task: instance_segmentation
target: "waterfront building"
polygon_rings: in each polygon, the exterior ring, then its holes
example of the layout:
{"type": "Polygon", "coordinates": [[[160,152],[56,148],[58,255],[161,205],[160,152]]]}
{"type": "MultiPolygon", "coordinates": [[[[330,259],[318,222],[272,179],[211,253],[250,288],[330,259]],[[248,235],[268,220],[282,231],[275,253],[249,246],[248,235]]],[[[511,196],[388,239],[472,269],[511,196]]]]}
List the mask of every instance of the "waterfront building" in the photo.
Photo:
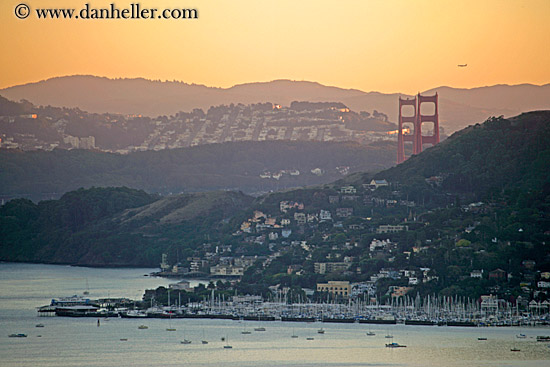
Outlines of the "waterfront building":
{"type": "Polygon", "coordinates": [[[330,281],[327,283],[317,283],[317,292],[327,292],[334,296],[340,296],[346,298],[350,295],[351,291],[351,284],[347,281],[330,281]]]}

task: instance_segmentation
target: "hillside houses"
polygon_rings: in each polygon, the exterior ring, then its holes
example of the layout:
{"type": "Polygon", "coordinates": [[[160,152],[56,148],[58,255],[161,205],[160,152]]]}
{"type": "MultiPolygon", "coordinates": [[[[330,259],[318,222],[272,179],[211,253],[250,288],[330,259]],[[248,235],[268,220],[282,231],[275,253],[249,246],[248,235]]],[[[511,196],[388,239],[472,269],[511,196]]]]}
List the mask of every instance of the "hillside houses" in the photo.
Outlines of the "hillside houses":
{"type": "Polygon", "coordinates": [[[372,179],[368,186],[369,188],[369,189],[373,191],[381,187],[385,187],[389,186],[389,184],[385,179],[379,180],[372,179]]]}
{"type": "Polygon", "coordinates": [[[281,201],[279,205],[280,211],[280,212],[285,213],[292,209],[300,210],[304,210],[304,205],[305,204],[292,201],[281,201]]]}
{"type": "MultiPolygon", "coordinates": [[[[398,190],[385,189],[384,182],[377,182],[378,187],[359,185],[335,185],[313,190],[309,189],[276,193],[262,202],[237,223],[230,243],[224,244],[231,250],[221,255],[210,250],[208,259],[210,276],[250,277],[246,270],[253,265],[257,275],[268,274],[263,281],[277,282],[268,286],[287,290],[289,284],[297,284],[303,288],[315,288],[316,284],[328,284],[329,279],[342,279],[352,284],[349,296],[356,297],[360,295],[381,298],[401,297],[417,287],[424,289],[439,289],[449,276],[446,267],[433,266],[433,256],[440,253],[448,259],[477,251],[477,247],[456,245],[462,238],[472,238],[478,234],[482,221],[471,217],[473,211],[463,211],[459,205],[456,211],[467,218],[461,221],[458,236],[452,236],[440,229],[435,231],[429,227],[430,221],[437,220],[438,213],[427,212],[417,207],[415,196],[406,196],[397,183],[392,186],[398,190]],[[240,256],[256,252],[266,256],[260,261],[240,256]],[[470,231],[463,230],[473,224],[477,226],[470,231]]],[[[476,267],[465,265],[450,267],[457,282],[466,281],[486,287],[486,291],[500,292],[515,279],[503,263],[501,269],[476,267]]],[[[550,291],[550,272],[536,273],[537,263],[533,260],[524,260],[517,265],[521,272],[521,291],[525,298],[535,295],[542,297],[550,291]]],[[[484,248],[475,253],[480,258],[484,256],[484,248]]],[[[500,245],[499,240],[490,242],[495,246],[500,245]]]]}

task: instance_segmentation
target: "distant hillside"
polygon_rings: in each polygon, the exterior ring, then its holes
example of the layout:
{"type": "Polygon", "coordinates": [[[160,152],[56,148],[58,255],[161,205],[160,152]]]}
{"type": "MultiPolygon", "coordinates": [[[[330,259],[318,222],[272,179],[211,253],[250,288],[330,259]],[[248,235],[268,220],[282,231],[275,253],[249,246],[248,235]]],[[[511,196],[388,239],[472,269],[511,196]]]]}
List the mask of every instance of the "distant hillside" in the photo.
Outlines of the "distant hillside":
{"type": "MultiPolygon", "coordinates": [[[[288,105],[294,100],[317,102],[341,102],[355,111],[370,111],[377,110],[389,116],[391,121],[396,122],[398,113],[397,98],[405,95],[397,93],[386,94],[325,86],[315,82],[280,80],[268,82],[244,84],[225,89],[194,85],[178,82],[164,82],[141,79],[113,79],[91,76],[65,76],[0,90],[0,94],[12,100],[26,99],[35,104],[71,107],[77,107],[87,111],[101,113],[141,114],[153,117],[160,115],[173,115],[180,111],[190,111],[195,108],[207,109],[211,106],[223,104],[271,102],[288,105]]],[[[539,86],[525,84],[513,86],[500,85],[470,89],[458,89],[447,87],[436,88],[425,92],[430,94],[437,91],[440,95],[440,116],[442,125],[448,132],[452,132],[489,117],[502,115],[510,116],[530,110],[550,108],[550,84],[539,86]]]]}
{"type": "Polygon", "coordinates": [[[100,186],[127,186],[165,194],[174,193],[228,189],[255,192],[281,189],[313,184],[326,183],[342,177],[342,173],[365,171],[374,172],[390,166],[394,163],[394,144],[390,142],[374,143],[366,146],[354,143],[330,143],[308,142],[267,141],[213,144],[181,149],[139,152],[123,155],[84,150],[24,151],[0,149],[0,198],[27,197],[35,200],[60,197],[63,193],[83,187],[100,186]],[[267,172],[271,175],[281,173],[279,179],[261,178],[260,174],[267,172]],[[298,170],[299,174],[290,175],[290,170],[298,170]],[[315,174],[310,172],[317,167],[320,171],[315,174]]]}

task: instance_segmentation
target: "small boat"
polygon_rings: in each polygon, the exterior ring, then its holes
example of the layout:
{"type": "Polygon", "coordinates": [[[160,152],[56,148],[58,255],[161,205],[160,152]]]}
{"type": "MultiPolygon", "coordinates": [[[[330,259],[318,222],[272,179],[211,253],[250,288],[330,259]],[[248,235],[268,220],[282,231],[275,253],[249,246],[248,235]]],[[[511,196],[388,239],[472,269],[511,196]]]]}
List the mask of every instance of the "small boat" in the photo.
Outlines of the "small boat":
{"type": "Polygon", "coordinates": [[[477,339],[480,341],[485,341],[488,339],[485,337],[478,337],[477,339]]]}
{"type": "Polygon", "coordinates": [[[377,335],[373,332],[370,331],[365,334],[368,336],[373,336],[377,335]]]}
{"type": "Polygon", "coordinates": [[[128,341],[128,339],[126,338],[121,338],[120,341],[128,341]]]}
{"type": "Polygon", "coordinates": [[[539,342],[550,342],[550,336],[537,336],[536,340],[539,342]]]}
{"type": "Polygon", "coordinates": [[[389,334],[384,337],[386,338],[394,338],[392,337],[394,336],[389,334]]]}
{"type": "Polygon", "coordinates": [[[176,329],[174,328],[167,328],[166,331],[176,331],[176,329]]]}
{"type": "Polygon", "coordinates": [[[88,279],[86,279],[86,289],[83,293],[83,295],[89,295],[89,288],[88,279]]]}
{"type": "Polygon", "coordinates": [[[528,337],[524,334],[518,334],[517,333],[516,338],[520,339],[524,339],[528,337]]]}
{"type": "Polygon", "coordinates": [[[19,337],[17,338],[27,337],[27,335],[22,333],[18,333],[14,334],[10,334],[9,337],[19,337]]]}
{"type": "Polygon", "coordinates": [[[522,350],[515,348],[511,348],[510,351],[515,352],[519,352],[522,350]]]}
{"type": "Polygon", "coordinates": [[[144,325],[140,325],[139,327],[138,325],[138,329],[148,329],[148,326],[144,325]]]}
{"type": "Polygon", "coordinates": [[[181,341],[181,344],[190,344],[193,342],[187,339],[185,339],[181,341]]]}
{"type": "Polygon", "coordinates": [[[208,341],[204,340],[202,340],[201,343],[204,344],[208,344],[208,341]]]}
{"type": "Polygon", "coordinates": [[[42,328],[44,327],[44,324],[38,323],[40,324],[36,324],[35,327],[42,328]]]}
{"type": "Polygon", "coordinates": [[[395,342],[394,342],[384,345],[389,348],[401,348],[406,347],[405,345],[401,345],[395,342]]]}
{"type": "Polygon", "coordinates": [[[241,333],[241,334],[245,334],[246,335],[251,334],[251,331],[247,330],[246,327],[244,327],[242,332],[241,333]]]}
{"type": "Polygon", "coordinates": [[[312,337],[307,337],[306,340],[314,340],[314,338],[312,337]]]}
{"type": "Polygon", "coordinates": [[[253,331],[265,331],[267,330],[263,327],[258,327],[253,329],[255,330],[253,331]]]}
{"type": "Polygon", "coordinates": [[[226,349],[232,349],[232,347],[230,344],[229,346],[228,339],[227,337],[223,338],[222,336],[222,341],[225,340],[226,340],[226,346],[225,344],[223,348],[226,349]]]}
{"type": "Polygon", "coordinates": [[[324,334],[325,332],[326,331],[322,328],[318,330],[317,333],[320,334],[324,334]]]}

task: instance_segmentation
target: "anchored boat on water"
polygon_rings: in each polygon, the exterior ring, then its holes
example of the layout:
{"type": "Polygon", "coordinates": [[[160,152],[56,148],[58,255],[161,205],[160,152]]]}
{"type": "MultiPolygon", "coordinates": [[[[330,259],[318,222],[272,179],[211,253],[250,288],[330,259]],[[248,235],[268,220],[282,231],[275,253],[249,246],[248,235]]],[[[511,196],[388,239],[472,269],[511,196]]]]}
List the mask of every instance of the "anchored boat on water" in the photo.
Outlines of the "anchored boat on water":
{"type": "Polygon", "coordinates": [[[406,347],[405,345],[401,345],[395,342],[394,342],[384,345],[389,348],[401,348],[406,347]]]}

